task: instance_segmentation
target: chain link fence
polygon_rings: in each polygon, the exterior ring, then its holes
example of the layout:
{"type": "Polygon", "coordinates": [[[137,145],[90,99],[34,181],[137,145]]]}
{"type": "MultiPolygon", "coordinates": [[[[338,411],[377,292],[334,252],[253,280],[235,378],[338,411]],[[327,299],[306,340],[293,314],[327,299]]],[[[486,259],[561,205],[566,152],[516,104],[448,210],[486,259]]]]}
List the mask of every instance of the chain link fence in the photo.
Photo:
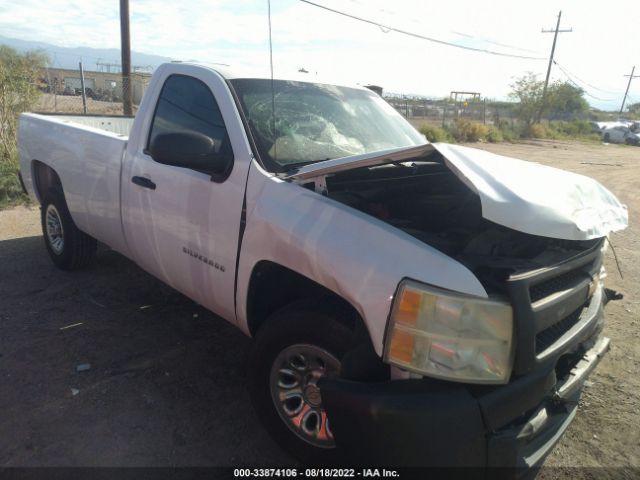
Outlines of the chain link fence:
{"type": "MultiPolygon", "coordinates": [[[[121,73],[116,71],[95,71],[82,69],[79,65],[79,69],[57,68],[51,67],[42,69],[38,81],[38,87],[42,93],[34,109],[38,112],[55,113],[106,115],[123,115],[123,86],[123,78],[121,73]]],[[[133,102],[133,112],[135,113],[150,82],[152,73],[148,71],[143,72],[137,71],[130,74],[129,86],[133,102]]]]}
{"type": "Polygon", "coordinates": [[[513,124],[517,121],[516,109],[518,104],[507,102],[502,102],[479,98],[455,101],[449,98],[439,99],[389,94],[384,97],[395,109],[417,127],[424,124],[430,124],[445,127],[460,119],[464,119],[488,125],[494,124],[496,125],[506,122],[513,124]]]}

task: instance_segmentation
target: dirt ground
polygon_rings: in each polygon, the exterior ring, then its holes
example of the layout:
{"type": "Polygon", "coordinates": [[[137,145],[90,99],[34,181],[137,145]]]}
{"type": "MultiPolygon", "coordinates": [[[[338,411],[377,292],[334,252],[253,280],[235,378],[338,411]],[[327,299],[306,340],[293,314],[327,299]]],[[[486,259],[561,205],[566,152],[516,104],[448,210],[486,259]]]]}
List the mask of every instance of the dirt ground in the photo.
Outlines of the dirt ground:
{"type": "MultiPolygon", "coordinates": [[[[96,265],[84,272],[67,273],[57,270],[48,259],[40,232],[38,209],[21,207],[0,212],[0,461],[1,466],[195,466],[287,464],[292,461],[268,438],[251,408],[244,382],[243,362],[249,342],[239,331],[140,270],[130,261],[103,247],[96,265]],[[81,364],[90,364],[88,371],[75,371],[81,364]]],[[[608,304],[606,333],[612,340],[611,350],[591,378],[583,396],[576,419],[545,464],[550,466],[607,467],[640,466],[640,349],[638,315],[640,307],[640,170],[640,148],[570,142],[549,141],[518,144],[477,144],[473,146],[590,175],[612,190],[630,209],[630,228],[611,237],[624,277],[619,275],[610,249],[607,258],[608,286],[625,293],[624,300],[608,304]]],[[[542,477],[620,478],[621,470],[575,470],[543,469],[542,477]]]]}

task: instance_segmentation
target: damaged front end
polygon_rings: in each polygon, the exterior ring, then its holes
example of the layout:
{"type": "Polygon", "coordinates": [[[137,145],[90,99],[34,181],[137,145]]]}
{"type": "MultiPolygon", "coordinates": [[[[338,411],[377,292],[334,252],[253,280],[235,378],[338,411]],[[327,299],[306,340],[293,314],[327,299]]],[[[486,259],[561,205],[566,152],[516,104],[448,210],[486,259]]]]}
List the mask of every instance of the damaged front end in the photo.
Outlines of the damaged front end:
{"type": "Polygon", "coordinates": [[[514,274],[533,271],[562,263],[580,254],[603,246],[603,239],[609,232],[625,228],[627,224],[627,211],[610,192],[592,179],[541,165],[500,156],[469,148],[437,144],[329,161],[307,166],[287,176],[292,180],[310,187],[334,200],[366,213],[397,228],[452,257],[474,272],[489,294],[507,294],[507,279],[514,274]]]}
{"type": "Polygon", "coordinates": [[[603,306],[620,295],[604,287],[603,259],[608,233],[627,227],[627,209],[607,190],[592,179],[546,167],[458,146],[427,145],[419,147],[307,166],[289,177],[294,181],[397,228],[465,265],[480,281],[489,297],[507,300],[513,310],[515,356],[511,376],[504,385],[476,385],[406,374],[403,380],[371,383],[342,379],[324,380],[320,387],[338,444],[362,459],[396,465],[514,467],[514,477],[541,463],[573,419],[584,382],[609,348],[609,339],[601,335],[604,322],[603,306]],[[437,435],[437,442],[425,442],[425,431],[437,435]]]}
{"type": "Polygon", "coordinates": [[[316,190],[334,200],[366,213],[416,238],[451,257],[474,273],[490,297],[507,300],[513,308],[515,320],[515,359],[513,375],[521,375],[570,350],[602,327],[596,319],[598,311],[613,293],[605,291],[602,282],[604,276],[603,255],[607,233],[627,227],[627,210],[612,194],[593,179],[537,164],[495,155],[474,149],[449,145],[431,144],[374,155],[346,158],[304,167],[290,178],[316,190]]]}

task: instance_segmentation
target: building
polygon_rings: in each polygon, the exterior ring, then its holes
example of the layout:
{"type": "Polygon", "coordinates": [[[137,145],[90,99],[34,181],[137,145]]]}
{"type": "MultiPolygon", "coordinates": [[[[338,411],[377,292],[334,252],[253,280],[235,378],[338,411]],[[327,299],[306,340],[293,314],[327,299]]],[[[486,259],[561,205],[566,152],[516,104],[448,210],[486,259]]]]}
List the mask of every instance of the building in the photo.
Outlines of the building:
{"type": "MultiPolygon", "coordinates": [[[[85,88],[87,96],[97,100],[112,101],[122,101],[122,77],[121,73],[89,71],[84,71],[85,88]]],[[[62,95],[81,95],[81,81],[79,69],[47,68],[43,70],[41,80],[44,88],[47,92],[62,95]]],[[[151,74],[144,72],[131,72],[131,83],[133,104],[140,104],[143,95],[151,79],[151,74]]]]}

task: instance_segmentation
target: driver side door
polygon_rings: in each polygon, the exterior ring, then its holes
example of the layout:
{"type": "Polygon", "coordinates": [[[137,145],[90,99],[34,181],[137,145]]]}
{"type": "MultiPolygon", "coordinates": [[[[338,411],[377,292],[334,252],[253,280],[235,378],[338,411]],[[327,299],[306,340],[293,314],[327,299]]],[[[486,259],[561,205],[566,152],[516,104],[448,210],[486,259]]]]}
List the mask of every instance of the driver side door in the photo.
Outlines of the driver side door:
{"type": "Polygon", "coordinates": [[[230,321],[235,321],[234,293],[235,269],[246,176],[250,163],[250,152],[238,112],[224,80],[215,71],[184,65],[167,65],[156,72],[162,76],[162,88],[155,92],[155,110],[137,133],[138,144],[130,144],[122,175],[122,213],[126,239],[131,255],[140,266],[187,296],[230,321]],[[190,169],[189,153],[185,152],[180,167],[160,163],[151,156],[149,146],[159,134],[191,132],[209,137],[217,150],[231,150],[232,165],[222,177],[204,173],[195,159],[190,169]]]}

